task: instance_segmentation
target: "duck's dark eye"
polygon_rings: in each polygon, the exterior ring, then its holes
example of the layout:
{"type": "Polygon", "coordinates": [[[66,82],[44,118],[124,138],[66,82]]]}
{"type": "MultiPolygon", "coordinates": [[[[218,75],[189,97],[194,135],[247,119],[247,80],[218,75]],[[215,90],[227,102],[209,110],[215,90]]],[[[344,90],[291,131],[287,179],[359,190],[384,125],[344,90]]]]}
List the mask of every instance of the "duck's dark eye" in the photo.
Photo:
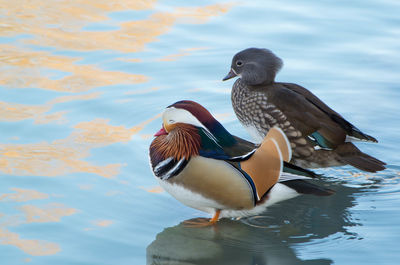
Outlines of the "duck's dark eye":
{"type": "Polygon", "coordinates": [[[243,62],[239,60],[237,62],[236,60],[236,65],[240,67],[241,66],[243,65],[243,62]]]}

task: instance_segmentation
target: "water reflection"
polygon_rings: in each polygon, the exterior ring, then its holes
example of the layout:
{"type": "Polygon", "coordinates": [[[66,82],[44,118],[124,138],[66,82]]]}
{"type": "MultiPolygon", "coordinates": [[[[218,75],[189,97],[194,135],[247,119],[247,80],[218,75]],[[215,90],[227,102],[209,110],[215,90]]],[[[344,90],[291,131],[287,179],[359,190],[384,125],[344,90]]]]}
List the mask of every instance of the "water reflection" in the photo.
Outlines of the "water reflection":
{"type": "MultiPolygon", "coordinates": [[[[0,213],[0,244],[15,246],[27,254],[34,256],[42,256],[53,255],[61,251],[61,247],[56,243],[38,239],[30,239],[24,238],[24,236],[9,230],[9,228],[13,228],[17,226],[35,223],[49,223],[60,222],[63,217],[72,215],[78,212],[78,210],[59,203],[48,203],[40,206],[29,204],[23,204],[16,208],[19,213],[17,214],[6,214],[0,213]]],[[[0,203],[8,202],[23,203],[30,201],[41,200],[48,200],[50,195],[36,190],[15,188],[10,188],[16,192],[0,194],[0,203]]],[[[6,209],[8,208],[3,206],[2,209],[6,209]]]]}
{"type": "Polygon", "coordinates": [[[349,227],[358,225],[357,221],[352,219],[348,210],[356,204],[355,199],[356,194],[363,192],[362,187],[348,187],[340,183],[330,185],[336,191],[335,195],[325,198],[318,198],[311,196],[302,196],[282,203],[271,208],[264,215],[245,219],[238,221],[223,219],[214,227],[196,228],[187,227],[182,223],[176,226],[167,228],[156,236],[155,240],[147,247],[147,264],[272,264],[333,264],[330,259],[319,259],[303,260],[296,256],[295,247],[301,244],[312,244],[315,239],[323,239],[334,234],[336,240],[331,240],[331,245],[342,241],[349,240],[359,237],[357,235],[348,231],[349,227]]]}
{"type": "Polygon", "coordinates": [[[156,240],[151,243],[147,248],[147,264],[209,264],[252,264],[256,265],[271,264],[313,264],[314,262],[320,264],[331,264],[331,261],[326,259],[303,261],[296,256],[295,251],[274,232],[269,229],[258,228],[250,226],[238,221],[226,220],[221,220],[215,227],[197,228],[191,228],[187,227],[182,223],[174,227],[167,228],[156,236],[156,240]]]}

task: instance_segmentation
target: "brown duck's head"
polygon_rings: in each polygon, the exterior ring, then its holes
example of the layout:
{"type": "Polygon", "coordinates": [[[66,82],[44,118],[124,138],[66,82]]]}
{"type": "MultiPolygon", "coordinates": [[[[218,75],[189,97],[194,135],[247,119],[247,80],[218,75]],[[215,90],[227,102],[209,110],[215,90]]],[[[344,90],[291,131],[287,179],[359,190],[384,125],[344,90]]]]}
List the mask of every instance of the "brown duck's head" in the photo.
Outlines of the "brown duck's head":
{"type": "Polygon", "coordinates": [[[248,85],[253,85],[270,84],[274,82],[276,74],[280,70],[283,65],[283,61],[268,49],[253,48],[249,48],[239,52],[233,57],[231,65],[231,69],[229,73],[223,79],[223,81],[230,79],[237,76],[240,76],[244,83],[248,85]]]}

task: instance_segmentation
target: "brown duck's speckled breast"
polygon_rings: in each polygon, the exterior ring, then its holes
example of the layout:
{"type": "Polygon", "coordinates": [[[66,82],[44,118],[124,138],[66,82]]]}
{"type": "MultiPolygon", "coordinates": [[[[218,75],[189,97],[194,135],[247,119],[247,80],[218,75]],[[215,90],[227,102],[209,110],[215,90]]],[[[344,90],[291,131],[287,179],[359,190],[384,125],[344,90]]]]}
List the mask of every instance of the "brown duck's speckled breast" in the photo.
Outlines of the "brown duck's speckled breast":
{"type": "Polygon", "coordinates": [[[304,167],[316,167],[333,165],[337,165],[337,155],[327,150],[314,150],[314,144],[305,138],[301,132],[295,128],[283,112],[272,103],[268,101],[268,88],[264,86],[257,87],[251,86],[247,86],[239,77],[233,85],[231,96],[232,104],[234,111],[242,125],[246,127],[256,141],[262,139],[272,127],[276,126],[281,128],[285,133],[289,140],[293,151],[293,158],[291,162],[304,167]],[[258,135],[254,135],[255,130],[258,135]]]}
{"type": "Polygon", "coordinates": [[[295,140],[300,144],[305,144],[306,142],[300,131],[296,130],[291,124],[283,112],[272,103],[268,101],[267,91],[261,87],[250,87],[244,84],[241,79],[238,79],[233,86],[231,97],[233,108],[239,120],[244,126],[256,128],[261,137],[264,137],[270,129],[275,126],[279,127],[283,130],[290,140],[295,140]]]}

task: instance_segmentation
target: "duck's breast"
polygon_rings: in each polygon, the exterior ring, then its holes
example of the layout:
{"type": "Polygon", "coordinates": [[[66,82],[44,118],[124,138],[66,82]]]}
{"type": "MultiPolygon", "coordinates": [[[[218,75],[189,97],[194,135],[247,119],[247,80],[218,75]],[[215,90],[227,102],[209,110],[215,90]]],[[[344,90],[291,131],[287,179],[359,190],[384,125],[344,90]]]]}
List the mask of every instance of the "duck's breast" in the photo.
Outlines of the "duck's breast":
{"type": "Polygon", "coordinates": [[[217,209],[249,209],[255,206],[253,188],[240,171],[230,164],[224,161],[197,156],[191,158],[189,162],[179,175],[176,176],[161,184],[170,194],[183,203],[191,207],[210,212],[208,208],[217,209]]]}

